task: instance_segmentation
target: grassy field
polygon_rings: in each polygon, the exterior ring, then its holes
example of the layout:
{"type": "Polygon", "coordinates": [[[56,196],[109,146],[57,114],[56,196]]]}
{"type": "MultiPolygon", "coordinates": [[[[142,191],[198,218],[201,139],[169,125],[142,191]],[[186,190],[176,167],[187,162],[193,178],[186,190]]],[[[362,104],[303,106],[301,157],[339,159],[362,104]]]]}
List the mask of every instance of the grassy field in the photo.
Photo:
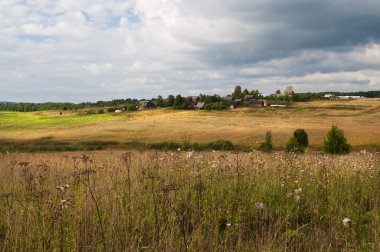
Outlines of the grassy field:
{"type": "Polygon", "coordinates": [[[52,145],[95,145],[121,148],[127,146],[135,147],[148,143],[167,141],[181,142],[186,141],[204,143],[222,139],[231,141],[235,144],[256,148],[263,138],[266,131],[271,129],[275,148],[282,149],[294,130],[298,128],[303,128],[308,132],[311,146],[309,150],[320,150],[324,137],[332,124],[337,124],[345,133],[354,150],[367,149],[380,150],[380,99],[364,99],[362,100],[336,101],[323,101],[303,103],[297,103],[286,108],[245,108],[227,111],[178,111],[167,109],[148,110],[115,114],[88,115],[83,112],[70,112],[64,111],[61,116],[59,111],[22,113],[14,112],[0,112],[0,141],[3,146],[52,145]]]}
{"type": "Polygon", "coordinates": [[[0,145],[3,151],[0,155],[0,251],[260,251],[380,251],[380,153],[373,151],[359,151],[346,155],[329,155],[318,152],[325,136],[332,124],[338,124],[355,150],[380,150],[380,98],[354,101],[335,101],[298,103],[286,108],[246,108],[228,111],[179,111],[164,109],[95,115],[84,112],[62,112],[56,111],[26,113],[0,112],[0,145]],[[256,148],[267,130],[272,130],[274,146],[281,150],[296,128],[303,128],[308,132],[311,145],[306,154],[300,155],[280,151],[269,154],[258,152],[230,152],[146,151],[143,144],[166,141],[207,143],[222,139],[231,140],[234,144],[256,148]],[[98,149],[99,148],[136,148],[130,152],[115,150],[80,152],[8,153],[4,150],[33,151],[98,149]]]}
{"type": "Polygon", "coordinates": [[[342,156],[319,154],[294,155],[285,153],[263,154],[258,152],[248,153],[206,152],[138,152],[104,151],[103,152],[71,153],[0,154],[0,251],[7,251],[380,251],[380,153],[360,152],[342,156]]]}

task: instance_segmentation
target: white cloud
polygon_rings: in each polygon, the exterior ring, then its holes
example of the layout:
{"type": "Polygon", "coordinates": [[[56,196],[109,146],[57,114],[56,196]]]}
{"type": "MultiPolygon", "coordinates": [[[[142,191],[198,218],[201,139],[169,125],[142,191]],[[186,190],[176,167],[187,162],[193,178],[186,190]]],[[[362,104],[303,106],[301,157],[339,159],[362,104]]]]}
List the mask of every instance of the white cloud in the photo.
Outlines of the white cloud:
{"type": "Polygon", "coordinates": [[[204,1],[162,0],[112,0],[108,1],[94,0],[24,0],[0,0],[0,85],[1,91],[0,100],[20,100],[33,96],[34,101],[41,101],[55,93],[58,83],[63,91],[59,99],[68,101],[97,100],[105,95],[117,98],[121,96],[145,97],[175,93],[191,94],[220,92],[227,93],[238,83],[250,89],[256,88],[268,94],[275,88],[291,84],[297,85],[298,91],[314,91],[345,88],[341,91],[380,89],[379,69],[380,65],[380,44],[376,24],[380,23],[378,16],[373,10],[380,5],[377,1],[368,0],[359,5],[350,1],[355,8],[343,1],[306,3],[300,0],[284,1],[275,0],[257,1],[241,0],[237,1],[217,0],[204,1]],[[29,95],[24,93],[17,94],[17,90],[10,91],[9,86],[14,86],[41,91],[29,95]],[[333,16],[329,11],[333,6],[335,11],[333,16]],[[356,22],[364,17],[369,21],[356,22]],[[76,90],[90,90],[87,94],[76,90]]]}
{"type": "Polygon", "coordinates": [[[104,63],[106,64],[85,64],[84,63],[83,68],[87,71],[92,75],[97,75],[106,74],[110,72],[113,68],[113,65],[109,63],[104,63]]]}

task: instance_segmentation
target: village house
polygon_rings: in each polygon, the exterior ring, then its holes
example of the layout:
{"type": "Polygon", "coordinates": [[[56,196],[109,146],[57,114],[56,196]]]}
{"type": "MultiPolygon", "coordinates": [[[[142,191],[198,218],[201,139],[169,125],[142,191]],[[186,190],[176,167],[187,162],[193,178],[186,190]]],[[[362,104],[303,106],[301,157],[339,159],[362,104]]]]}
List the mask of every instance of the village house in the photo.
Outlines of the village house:
{"type": "Polygon", "coordinates": [[[262,100],[251,99],[250,101],[250,105],[252,106],[259,107],[264,107],[266,104],[266,102],[262,100]]]}
{"type": "Polygon", "coordinates": [[[195,107],[196,110],[202,110],[204,108],[205,102],[197,102],[197,103],[195,107]]]}
{"type": "Polygon", "coordinates": [[[143,100],[139,101],[138,107],[139,109],[148,108],[149,104],[150,101],[148,100],[143,100]]]}

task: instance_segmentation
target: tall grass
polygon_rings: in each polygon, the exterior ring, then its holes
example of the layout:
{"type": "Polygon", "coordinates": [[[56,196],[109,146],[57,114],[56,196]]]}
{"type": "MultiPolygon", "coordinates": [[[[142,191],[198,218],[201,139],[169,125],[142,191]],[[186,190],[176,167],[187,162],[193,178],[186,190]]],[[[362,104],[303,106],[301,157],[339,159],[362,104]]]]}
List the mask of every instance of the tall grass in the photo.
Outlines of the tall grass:
{"type": "Polygon", "coordinates": [[[81,155],[77,153],[11,154],[0,155],[0,250],[5,251],[137,251],[141,250],[168,251],[301,251],[380,250],[380,154],[363,152],[342,156],[315,154],[298,155],[285,153],[264,154],[260,153],[194,152],[153,152],[94,152],[81,155]]]}

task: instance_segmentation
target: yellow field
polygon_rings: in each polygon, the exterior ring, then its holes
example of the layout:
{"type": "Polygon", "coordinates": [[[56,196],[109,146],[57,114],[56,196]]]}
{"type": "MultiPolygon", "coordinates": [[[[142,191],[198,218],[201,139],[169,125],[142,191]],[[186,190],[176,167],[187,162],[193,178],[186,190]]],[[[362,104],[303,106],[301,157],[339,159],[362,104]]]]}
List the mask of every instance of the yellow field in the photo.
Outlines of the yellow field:
{"type": "MultiPolygon", "coordinates": [[[[337,101],[323,101],[303,103],[298,103],[286,108],[245,108],[227,111],[177,111],[169,109],[159,109],[117,114],[93,115],[94,118],[81,120],[77,118],[75,122],[65,121],[61,124],[57,122],[27,124],[19,125],[17,120],[9,124],[1,123],[2,118],[0,113],[0,138],[9,142],[28,141],[49,137],[55,141],[67,141],[71,143],[98,141],[113,141],[122,144],[126,142],[138,141],[144,143],[148,143],[164,141],[171,141],[182,142],[186,140],[202,143],[223,139],[230,140],[234,143],[252,147],[256,147],[262,140],[267,129],[272,131],[274,146],[278,148],[284,146],[294,130],[298,128],[304,128],[308,133],[312,149],[317,149],[322,145],[324,137],[332,124],[337,124],[339,128],[343,129],[348,140],[355,149],[366,148],[378,148],[380,141],[380,99],[363,99],[361,100],[337,101]]],[[[49,117],[69,119],[73,117],[73,112],[66,112],[58,117],[59,112],[22,113],[32,117],[44,118],[49,117]]]]}

